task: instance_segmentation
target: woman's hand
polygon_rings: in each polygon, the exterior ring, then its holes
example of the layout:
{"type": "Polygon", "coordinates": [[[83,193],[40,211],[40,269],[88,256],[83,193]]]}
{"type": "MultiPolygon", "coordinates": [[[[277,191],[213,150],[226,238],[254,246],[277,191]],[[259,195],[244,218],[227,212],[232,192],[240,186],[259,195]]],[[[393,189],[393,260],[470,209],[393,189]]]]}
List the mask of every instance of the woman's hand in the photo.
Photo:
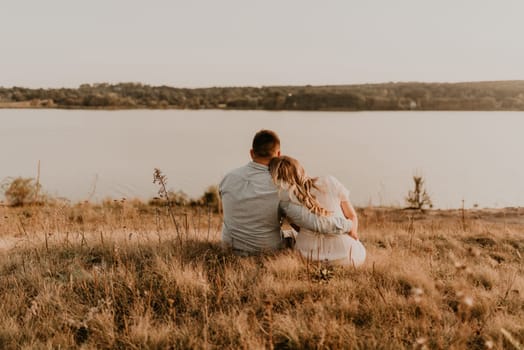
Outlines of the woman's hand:
{"type": "Polygon", "coordinates": [[[348,201],[341,201],[340,204],[342,210],[345,217],[350,220],[352,221],[352,227],[349,233],[348,232],[349,236],[350,236],[356,240],[359,240],[358,233],[357,234],[358,228],[358,218],[355,210],[351,203],[348,201]]]}

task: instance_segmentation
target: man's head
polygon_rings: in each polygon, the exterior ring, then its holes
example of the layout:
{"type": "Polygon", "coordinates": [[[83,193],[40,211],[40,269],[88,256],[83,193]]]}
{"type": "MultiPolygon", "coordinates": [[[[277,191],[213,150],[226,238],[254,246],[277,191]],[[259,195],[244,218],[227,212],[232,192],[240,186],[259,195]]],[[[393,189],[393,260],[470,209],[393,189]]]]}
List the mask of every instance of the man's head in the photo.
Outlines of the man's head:
{"type": "Polygon", "coordinates": [[[267,165],[271,159],[271,158],[280,156],[280,140],[277,134],[270,130],[261,130],[256,133],[253,139],[252,148],[250,152],[253,161],[267,165]]]}

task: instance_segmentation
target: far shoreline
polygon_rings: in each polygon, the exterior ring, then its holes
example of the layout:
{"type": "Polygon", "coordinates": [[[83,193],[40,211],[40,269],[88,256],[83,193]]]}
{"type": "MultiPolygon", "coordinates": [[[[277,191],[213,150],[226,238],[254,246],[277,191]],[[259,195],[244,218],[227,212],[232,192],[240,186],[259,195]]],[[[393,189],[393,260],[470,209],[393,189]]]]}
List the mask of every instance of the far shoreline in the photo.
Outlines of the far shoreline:
{"type": "Polygon", "coordinates": [[[27,107],[9,106],[5,106],[0,103],[0,110],[40,110],[81,111],[236,111],[255,112],[257,111],[264,112],[343,112],[359,113],[360,112],[403,112],[407,113],[436,112],[518,112],[524,112],[524,110],[504,109],[489,110],[485,109],[430,109],[408,110],[395,109],[385,110],[365,110],[343,109],[317,109],[313,110],[309,109],[280,109],[276,110],[272,109],[252,109],[230,108],[186,108],[172,107],[154,108],[145,106],[129,107],[124,106],[106,107],[85,107],[81,106],[69,107],[60,106],[46,107],[31,106],[27,107]]]}
{"type": "Polygon", "coordinates": [[[132,110],[136,109],[151,110],[235,110],[250,111],[254,110],[277,111],[452,111],[524,111],[524,81],[497,81],[445,83],[399,82],[373,84],[297,86],[179,88],[168,86],[151,86],[140,83],[109,83],[83,84],[76,88],[26,88],[20,87],[0,88],[0,109],[15,108],[89,110],[132,110]]]}

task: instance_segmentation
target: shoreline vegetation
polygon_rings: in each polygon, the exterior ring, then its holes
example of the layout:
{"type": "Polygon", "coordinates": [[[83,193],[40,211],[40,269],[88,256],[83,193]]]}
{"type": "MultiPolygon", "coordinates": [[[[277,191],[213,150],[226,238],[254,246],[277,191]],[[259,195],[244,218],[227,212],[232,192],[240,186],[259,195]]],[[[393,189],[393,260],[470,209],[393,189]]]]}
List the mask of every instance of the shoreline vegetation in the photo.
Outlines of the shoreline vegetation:
{"type": "Polygon", "coordinates": [[[165,207],[129,200],[100,203],[50,203],[36,206],[0,207],[0,293],[2,300],[0,311],[0,349],[38,348],[80,348],[85,349],[146,348],[283,349],[306,348],[387,349],[519,349],[524,342],[524,208],[461,210],[405,210],[389,208],[358,208],[361,237],[368,254],[365,264],[359,269],[331,266],[305,259],[289,250],[276,254],[243,258],[234,256],[220,244],[221,215],[203,208],[186,206],[165,207]]]}
{"type": "Polygon", "coordinates": [[[20,87],[0,88],[0,108],[104,109],[214,109],[237,110],[286,110],[309,111],[393,111],[408,110],[431,111],[524,111],[524,81],[492,81],[490,82],[433,83],[406,82],[373,84],[318,86],[217,87],[188,89],[165,86],[151,86],[139,83],[99,84],[83,84],[78,88],[33,89],[20,87]]]}

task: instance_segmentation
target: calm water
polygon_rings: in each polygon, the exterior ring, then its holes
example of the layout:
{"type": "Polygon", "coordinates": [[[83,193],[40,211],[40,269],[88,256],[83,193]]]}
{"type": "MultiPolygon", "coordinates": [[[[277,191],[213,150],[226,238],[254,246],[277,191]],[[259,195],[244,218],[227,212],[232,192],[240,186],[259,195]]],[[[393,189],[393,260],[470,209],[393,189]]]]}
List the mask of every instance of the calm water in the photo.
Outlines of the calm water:
{"type": "Polygon", "coordinates": [[[36,177],[38,160],[41,162],[41,183],[49,194],[83,201],[95,189],[93,199],[101,199],[107,196],[150,198],[156,194],[156,188],[152,183],[153,168],[158,167],[168,176],[169,187],[176,190],[182,189],[191,196],[199,196],[207,186],[218,183],[226,172],[249,161],[249,150],[252,137],[258,129],[269,128],[278,132],[282,141],[282,152],[300,160],[310,175],[333,174],[350,189],[353,202],[358,205],[403,205],[406,193],[412,186],[412,174],[423,174],[435,205],[441,208],[460,207],[463,199],[468,207],[478,204],[482,207],[524,206],[524,137],[524,112],[274,112],[252,111],[74,111],[52,110],[0,110],[0,180],[10,176],[36,177]]]}

